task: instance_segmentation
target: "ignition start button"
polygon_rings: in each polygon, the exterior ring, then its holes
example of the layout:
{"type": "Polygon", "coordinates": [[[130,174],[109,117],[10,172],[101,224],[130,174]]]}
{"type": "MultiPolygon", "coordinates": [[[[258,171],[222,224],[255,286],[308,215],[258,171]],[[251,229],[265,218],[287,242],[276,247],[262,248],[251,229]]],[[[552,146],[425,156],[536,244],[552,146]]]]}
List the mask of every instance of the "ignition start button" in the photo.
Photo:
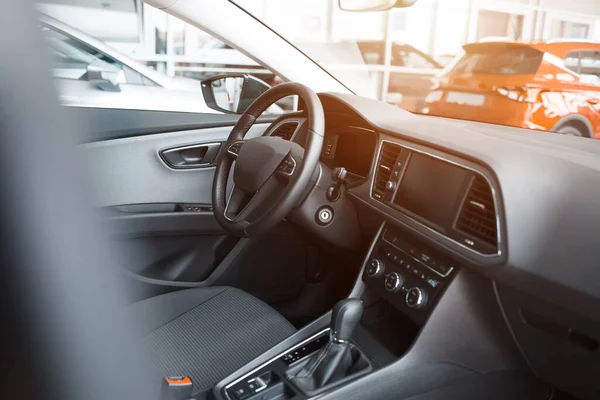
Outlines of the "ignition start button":
{"type": "Polygon", "coordinates": [[[327,206],[322,206],[324,207],[319,208],[316,214],[316,221],[319,225],[324,226],[330,224],[333,219],[333,209],[327,206]]]}

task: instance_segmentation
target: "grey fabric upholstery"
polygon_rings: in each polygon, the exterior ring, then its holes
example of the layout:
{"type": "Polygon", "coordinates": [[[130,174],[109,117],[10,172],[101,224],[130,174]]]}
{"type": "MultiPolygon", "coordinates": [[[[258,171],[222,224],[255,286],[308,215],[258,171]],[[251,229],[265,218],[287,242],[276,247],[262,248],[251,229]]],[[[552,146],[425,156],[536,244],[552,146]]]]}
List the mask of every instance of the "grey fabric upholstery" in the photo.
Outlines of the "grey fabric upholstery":
{"type": "Polygon", "coordinates": [[[128,312],[143,330],[144,335],[141,342],[144,351],[149,357],[157,371],[157,384],[165,376],[186,375],[192,377],[194,393],[208,390],[224,378],[295,332],[294,327],[284,318],[269,306],[256,298],[240,290],[226,287],[207,288],[183,290],[156,297],[134,304],[128,312]]]}

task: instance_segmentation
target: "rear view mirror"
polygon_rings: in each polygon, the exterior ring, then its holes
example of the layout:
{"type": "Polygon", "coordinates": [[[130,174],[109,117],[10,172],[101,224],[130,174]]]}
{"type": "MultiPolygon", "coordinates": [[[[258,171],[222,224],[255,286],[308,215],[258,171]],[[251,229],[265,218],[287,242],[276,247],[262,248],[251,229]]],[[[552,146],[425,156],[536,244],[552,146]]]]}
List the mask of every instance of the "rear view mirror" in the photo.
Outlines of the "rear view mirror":
{"type": "Polygon", "coordinates": [[[229,74],[223,75],[215,76],[202,81],[202,89],[204,97],[208,107],[226,113],[242,114],[254,100],[271,87],[267,83],[255,77],[245,74],[229,74]]]}
{"type": "Polygon", "coordinates": [[[358,12],[381,11],[385,11],[394,8],[401,8],[410,7],[418,1],[416,0],[338,0],[339,8],[344,11],[358,12]]]}

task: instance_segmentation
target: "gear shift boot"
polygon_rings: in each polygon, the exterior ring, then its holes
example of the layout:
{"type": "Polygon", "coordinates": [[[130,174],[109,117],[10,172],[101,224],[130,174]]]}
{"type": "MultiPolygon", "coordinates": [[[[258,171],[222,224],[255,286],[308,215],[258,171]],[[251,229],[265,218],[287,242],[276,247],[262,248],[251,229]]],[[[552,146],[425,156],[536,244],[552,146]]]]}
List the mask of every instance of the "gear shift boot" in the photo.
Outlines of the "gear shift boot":
{"type": "Polygon", "coordinates": [[[338,344],[330,342],[320,351],[290,367],[286,372],[286,376],[291,383],[295,385],[298,389],[310,397],[325,391],[336,385],[357,377],[371,371],[372,367],[368,359],[358,348],[351,344],[338,344]]]}
{"type": "Polygon", "coordinates": [[[337,303],[333,310],[330,331],[330,340],[321,350],[291,366],[286,372],[286,378],[301,391],[310,397],[323,392],[336,385],[357,377],[372,370],[371,364],[366,356],[354,345],[349,340],[362,315],[363,307],[362,302],[357,299],[347,299],[337,303]]]}

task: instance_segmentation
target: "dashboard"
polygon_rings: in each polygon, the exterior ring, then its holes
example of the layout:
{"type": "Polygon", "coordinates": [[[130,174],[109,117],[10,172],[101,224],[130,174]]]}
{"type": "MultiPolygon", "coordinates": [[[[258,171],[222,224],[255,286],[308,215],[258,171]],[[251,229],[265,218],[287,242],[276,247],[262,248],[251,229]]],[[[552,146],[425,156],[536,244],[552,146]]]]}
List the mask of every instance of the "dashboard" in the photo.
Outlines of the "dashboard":
{"type": "MultiPolygon", "coordinates": [[[[552,301],[556,290],[569,294],[560,300],[563,307],[578,309],[581,297],[600,304],[600,272],[596,260],[600,259],[600,248],[594,239],[600,229],[600,215],[595,204],[600,196],[600,142],[576,139],[564,136],[502,126],[414,115],[396,107],[353,95],[327,93],[320,95],[326,115],[325,143],[321,160],[329,169],[342,165],[363,178],[348,186],[348,197],[354,202],[476,271],[552,301]],[[474,220],[478,226],[468,227],[461,220],[461,215],[471,215],[482,211],[474,220]]],[[[301,131],[294,133],[293,140],[303,144],[301,131]]],[[[589,312],[600,320],[600,307],[589,312]]]]}
{"type": "MultiPolygon", "coordinates": [[[[515,341],[536,373],[561,387],[586,385],[586,367],[600,363],[596,351],[600,346],[600,299],[600,249],[595,238],[600,230],[600,216],[596,204],[600,195],[600,142],[502,126],[414,115],[393,106],[351,95],[327,93],[320,96],[326,115],[326,129],[321,159],[324,170],[317,186],[324,190],[334,183],[329,177],[333,168],[344,167],[357,178],[347,184],[346,196],[355,206],[361,230],[368,231],[375,220],[383,223],[383,232],[368,253],[387,264],[385,275],[377,262],[368,263],[361,278],[397,308],[424,321],[424,316],[413,305],[425,296],[411,289],[400,297],[392,289],[408,285],[428,293],[430,302],[439,301],[457,271],[470,271],[489,279],[492,294],[515,341]],[[554,349],[562,356],[548,360],[548,349],[554,349]],[[564,362],[579,366],[564,375],[564,362]]],[[[352,216],[347,206],[313,200],[314,207],[329,207],[336,215],[330,232],[322,225],[312,231],[330,242],[349,236],[352,216]]],[[[302,144],[302,135],[293,139],[302,144]]]]}

